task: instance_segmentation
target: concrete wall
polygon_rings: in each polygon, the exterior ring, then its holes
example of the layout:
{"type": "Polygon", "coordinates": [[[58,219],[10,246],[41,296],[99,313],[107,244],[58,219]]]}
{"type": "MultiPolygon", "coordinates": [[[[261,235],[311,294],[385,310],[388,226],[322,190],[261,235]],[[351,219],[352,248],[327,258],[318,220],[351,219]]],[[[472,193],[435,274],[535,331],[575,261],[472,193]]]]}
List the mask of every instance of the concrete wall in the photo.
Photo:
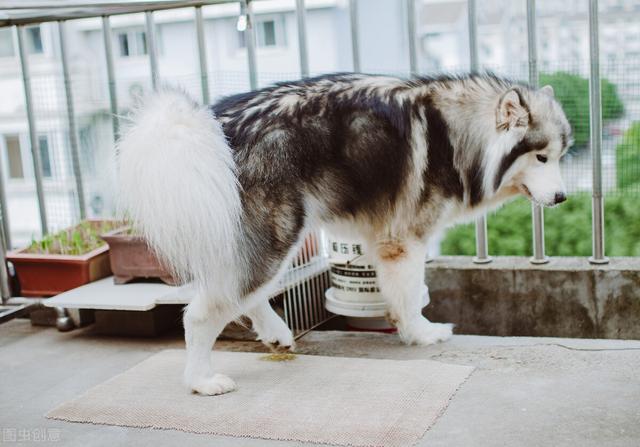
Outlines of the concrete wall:
{"type": "Polygon", "coordinates": [[[425,315],[434,321],[456,323],[456,333],[507,336],[539,336],[601,338],[640,339],[640,261],[636,258],[615,258],[606,266],[593,266],[584,258],[554,258],[546,265],[531,265],[526,257],[498,257],[490,264],[474,265],[469,257],[441,257],[426,266],[426,274],[432,302],[424,311],[425,315]]]}

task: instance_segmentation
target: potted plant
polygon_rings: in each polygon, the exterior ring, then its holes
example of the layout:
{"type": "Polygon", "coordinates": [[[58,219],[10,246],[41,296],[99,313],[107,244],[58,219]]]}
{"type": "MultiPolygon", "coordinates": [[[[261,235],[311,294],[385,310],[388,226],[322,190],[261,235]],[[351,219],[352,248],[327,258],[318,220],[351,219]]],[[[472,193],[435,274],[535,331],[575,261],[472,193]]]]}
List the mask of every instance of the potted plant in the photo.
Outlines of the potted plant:
{"type": "Polygon", "coordinates": [[[163,267],[157,257],[149,247],[147,243],[128,226],[116,229],[101,236],[107,243],[110,249],[110,256],[109,256],[115,284],[124,284],[140,278],[146,279],[151,278],[156,278],[170,285],[178,285],[178,280],[171,275],[165,267],[163,267]]]}
{"type": "Polygon", "coordinates": [[[88,220],[54,234],[45,235],[40,241],[33,240],[28,247],[8,252],[7,258],[14,266],[21,290],[21,295],[28,297],[46,297],[55,295],[110,275],[108,252],[109,248],[98,235],[122,225],[120,222],[109,220],[88,220]]]}

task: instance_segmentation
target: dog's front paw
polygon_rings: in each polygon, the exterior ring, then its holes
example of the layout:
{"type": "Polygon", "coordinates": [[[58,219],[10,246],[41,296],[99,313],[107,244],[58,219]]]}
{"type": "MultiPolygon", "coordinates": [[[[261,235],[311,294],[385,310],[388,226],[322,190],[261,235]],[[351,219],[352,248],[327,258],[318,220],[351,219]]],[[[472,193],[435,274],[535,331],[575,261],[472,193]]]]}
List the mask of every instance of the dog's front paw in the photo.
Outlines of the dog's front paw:
{"type": "Polygon", "coordinates": [[[263,341],[263,344],[267,346],[271,351],[278,353],[295,352],[295,343],[292,336],[291,340],[287,340],[283,341],[278,340],[267,342],[263,341]]]}
{"type": "Polygon", "coordinates": [[[407,327],[400,331],[400,336],[407,344],[428,345],[434,344],[438,342],[445,341],[451,338],[454,324],[449,323],[433,323],[424,318],[420,318],[407,327]]]}
{"type": "Polygon", "coordinates": [[[290,329],[283,323],[280,327],[274,328],[266,334],[260,334],[259,340],[265,345],[275,352],[293,352],[295,349],[295,343],[293,335],[290,329]]]}
{"type": "Polygon", "coordinates": [[[237,389],[235,382],[229,377],[222,374],[216,374],[212,377],[199,379],[194,380],[190,385],[193,392],[203,395],[209,395],[209,396],[227,393],[237,389]]]}

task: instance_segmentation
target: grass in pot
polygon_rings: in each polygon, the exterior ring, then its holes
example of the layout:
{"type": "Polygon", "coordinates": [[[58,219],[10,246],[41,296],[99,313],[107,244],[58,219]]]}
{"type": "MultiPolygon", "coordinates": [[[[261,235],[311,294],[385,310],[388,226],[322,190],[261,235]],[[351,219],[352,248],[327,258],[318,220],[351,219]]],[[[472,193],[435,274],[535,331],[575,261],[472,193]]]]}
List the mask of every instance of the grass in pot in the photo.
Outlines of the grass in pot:
{"type": "Polygon", "coordinates": [[[45,235],[41,240],[32,240],[29,246],[8,252],[7,258],[14,266],[20,287],[21,296],[32,297],[49,297],[105,277],[111,274],[109,263],[108,245],[100,238],[100,234],[121,226],[121,222],[110,220],[86,220],[76,225],[52,234],[45,235]]]}

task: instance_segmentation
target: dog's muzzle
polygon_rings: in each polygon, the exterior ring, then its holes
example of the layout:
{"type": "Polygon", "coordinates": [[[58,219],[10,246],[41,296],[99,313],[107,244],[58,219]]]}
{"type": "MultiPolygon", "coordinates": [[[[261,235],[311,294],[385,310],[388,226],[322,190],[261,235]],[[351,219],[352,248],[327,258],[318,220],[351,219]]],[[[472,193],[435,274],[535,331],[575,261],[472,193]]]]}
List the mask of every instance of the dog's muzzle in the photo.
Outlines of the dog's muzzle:
{"type": "Polygon", "coordinates": [[[556,192],[554,198],[554,205],[560,204],[561,203],[567,200],[566,194],[562,192],[556,192]]]}

